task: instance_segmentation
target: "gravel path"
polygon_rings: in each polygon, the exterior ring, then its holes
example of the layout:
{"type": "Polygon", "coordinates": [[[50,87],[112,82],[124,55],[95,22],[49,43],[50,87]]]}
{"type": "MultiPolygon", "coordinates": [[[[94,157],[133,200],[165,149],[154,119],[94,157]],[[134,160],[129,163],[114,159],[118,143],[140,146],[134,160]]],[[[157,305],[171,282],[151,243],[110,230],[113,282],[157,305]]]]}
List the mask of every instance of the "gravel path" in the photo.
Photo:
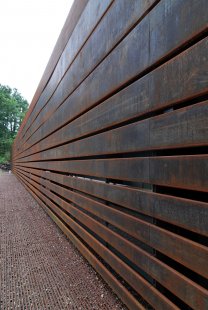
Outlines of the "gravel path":
{"type": "Polygon", "coordinates": [[[46,309],[56,310],[61,309],[73,309],[94,310],[106,309],[113,310],[126,309],[99,276],[79,253],[69,240],[68,241],[64,235],[26,190],[13,174],[5,173],[1,173],[0,176],[0,310],[33,309],[41,310],[46,309]]]}

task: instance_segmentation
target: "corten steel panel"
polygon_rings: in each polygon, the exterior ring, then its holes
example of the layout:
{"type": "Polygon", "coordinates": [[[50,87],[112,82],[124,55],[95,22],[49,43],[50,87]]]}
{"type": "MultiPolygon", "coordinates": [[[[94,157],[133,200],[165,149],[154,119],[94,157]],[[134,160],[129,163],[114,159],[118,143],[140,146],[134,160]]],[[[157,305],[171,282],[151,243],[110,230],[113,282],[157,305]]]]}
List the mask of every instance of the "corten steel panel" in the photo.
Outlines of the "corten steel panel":
{"type": "Polygon", "coordinates": [[[25,167],[43,170],[50,170],[74,175],[91,176],[97,178],[103,178],[127,181],[148,183],[163,186],[193,190],[204,192],[208,192],[208,177],[207,179],[208,171],[208,155],[187,155],[183,156],[177,155],[179,156],[160,156],[114,159],[96,159],[53,161],[36,162],[20,163],[22,164],[16,163],[16,167],[25,167]]]}
{"type": "Polygon", "coordinates": [[[96,1],[76,1],[70,13],[13,147],[13,171],[39,203],[130,309],[184,309],[190,308],[204,310],[208,308],[208,250],[207,246],[208,228],[208,134],[207,130],[208,112],[208,63],[207,58],[208,2],[204,0],[162,0],[130,1],[120,0],[96,1]]]}
{"type": "MultiPolygon", "coordinates": [[[[107,11],[106,15],[107,21],[102,19],[90,38],[83,47],[75,60],[68,69],[67,74],[64,78],[67,82],[67,90],[69,93],[69,89],[73,90],[76,86],[75,84],[79,85],[84,78],[103,60],[118,43],[130,30],[133,25],[142,17],[155,1],[132,1],[130,6],[125,0],[113,2],[111,9],[107,11]],[[119,22],[114,27],[114,31],[110,33],[108,25],[115,23],[115,17],[119,22]],[[67,77],[74,77],[69,82],[67,77]],[[124,16],[120,21],[120,15],[124,16]],[[86,57],[88,61],[85,61],[86,57]],[[75,82],[79,78],[76,84],[75,82]]],[[[36,120],[37,127],[39,127],[41,118],[48,118],[48,114],[53,112],[52,106],[60,103],[60,90],[61,84],[56,91],[58,98],[55,93],[48,104],[36,120]]],[[[90,15],[95,16],[96,22],[99,16],[92,11],[90,15]]],[[[33,123],[30,129],[32,132],[33,123]]],[[[99,7],[99,2],[96,3],[99,7]]],[[[86,26],[85,23],[82,27],[86,26]]]]}
{"type": "Polygon", "coordinates": [[[70,141],[87,135],[96,133],[100,130],[106,129],[136,117],[148,117],[148,113],[152,113],[159,109],[166,109],[171,105],[176,105],[186,100],[190,100],[195,97],[203,94],[208,91],[208,86],[206,82],[208,73],[207,66],[208,61],[207,50],[207,40],[205,39],[199,43],[191,47],[175,58],[166,63],[143,78],[137,81],[93,109],[63,127],[44,139],[45,132],[43,127],[41,130],[42,136],[36,132],[24,145],[25,151],[18,156],[19,158],[51,147],[61,143],[71,142],[70,141]],[[167,92],[168,84],[164,81],[171,81],[169,91],[167,92]],[[174,79],[175,75],[179,78],[174,79]],[[202,81],[200,84],[199,79],[202,81]]]}
{"type": "MultiPolygon", "coordinates": [[[[144,271],[146,268],[151,275],[151,268],[149,267],[149,263],[153,271],[152,273],[156,279],[159,273],[159,280],[161,281],[160,276],[165,282],[167,287],[177,295],[178,297],[182,297],[191,307],[196,308],[199,306],[206,307],[206,301],[207,295],[205,289],[198,287],[188,279],[186,280],[184,276],[178,276],[177,272],[173,270],[171,273],[171,267],[161,272],[160,268],[161,266],[153,261],[149,261],[146,256],[143,258],[145,267],[143,267],[144,271]],[[188,296],[196,296],[190,300],[188,296]],[[173,285],[174,283],[177,284],[177,290],[173,285]],[[178,285],[178,281],[180,282],[180,286],[178,285]],[[200,297],[200,305],[198,300],[200,297]]],[[[57,197],[54,199],[55,195],[45,189],[42,188],[42,192],[46,194],[46,196],[55,201],[59,203],[62,209],[66,210],[69,214],[73,215],[73,218],[77,219],[86,226],[88,227],[99,236],[102,234],[96,230],[96,226],[99,225],[106,230],[103,226],[95,222],[94,224],[92,219],[89,226],[85,219],[83,221],[83,215],[79,216],[81,212],[65,201],[57,197]]],[[[140,278],[135,278],[130,269],[126,269],[125,264],[120,266],[131,277],[128,282],[137,290],[141,281],[140,278]]],[[[47,201],[54,212],[58,215],[70,226],[71,222],[70,218],[62,211],[50,201],[47,201]]],[[[115,235],[112,231],[109,239],[107,238],[107,234],[105,231],[105,238],[109,245],[113,245],[112,240],[115,235]]],[[[138,258],[135,257],[136,253],[132,253],[136,261],[139,260],[141,265],[142,256],[140,251],[138,258]]],[[[121,247],[121,239],[118,235],[116,242],[115,248],[120,248],[117,244],[118,242],[121,247]]],[[[162,306],[160,300],[156,300],[156,304],[159,308],[162,306]]],[[[91,247],[92,245],[92,238],[84,240],[88,242],[91,247]]],[[[128,247],[125,243],[125,255],[128,256],[128,247]]],[[[80,228],[77,229],[79,230],[74,230],[80,235],[80,228]]],[[[126,273],[122,276],[126,281],[126,273]]],[[[146,288],[145,282],[141,284],[146,288]]],[[[115,269],[119,274],[120,269],[115,269]]],[[[139,291],[141,294],[141,287],[139,286],[139,291]]],[[[44,200],[43,196],[39,193],[43,200],[44,200]]],[[[29,180],[29,184],[33,183],[29,180]]],[[[141,295],[144,297],[144,293],[141,295]]],[[[85,218],[88,216],[84,215],[85,218]]],[[[119,252],[122,253],[122,250],[119,252]]]]}
{"type": "MultiPolygon", "coordinates": [[[[197,1],[175,1],[170,0],[166,1],[162,1],[150,12],[141,21],[108,56],[104,60],[70,95],[68,91],[71,86],[67,81],[67,74],[64,78],[56,91],[58,97],[52,97],[49,107],[49,112],[63,102],[60,108],[49,119],[46,112],[41,114],[44,119],[48,117],[48,122],[43,124],[43,128],[47,127],[47,134],[48,134],[76,117],[108,96],[133,79],[143,74],[159,62],[164,61],[164,57],[169,57],[175,50],[180,48],[190,40],[193,40],[206,30],[208,26],[206,13],[207,1],[201,0],[199,6],[197,1]],[[163,43],[157,44],[157,40],[163,40],[163,43]],[[110,76],[110,79],[103,79],[104,76],[110,76]]],[[[86,61],[88,62],[90,57],[87,54],[86,61]]],[[[76,70],[71,76],[78,74],[76,70]]],[[[38,130],[42,133],[42,127],[38,130]]],[[[40,127],[40,120],[38,125],[40,127]]]]}
{"type": "MultiPolygon", "coordinates": [[[[47,191],[47,196],[51,195],[48,190],[43,188],[46,187],[65,199],[67,199],[105,221],[124,231],[130,235],[154,247],[158,250],[180,262],[188,267],[190,266],[197,272],[205,275],[206,271],[202,266],[206,263],[207,253],[206,248],[197,244],[166,231],[142,220],[137,219],[120,211],[108,208],[103,204],[81,195],[75,192],[70,191],[47,181],[42,181],[36,177],[31,177],[30,180],[34,179],[44,187],[40,187],[41,192],[47,191]],[[174,244],[178,244],[175,247],[174,253],[172,253],[172,248],[174,244]],[[181,254],[181,247],[185,250],[181,254]],[[155,242],[159,239],[159,243],[155,242]]],[[[56,203],[60,198],[56,197],[55,199],[56,203]]],[[[65,203],[61,199],[60,204],[63,208],[62,202],[65,203]]],[[[52,197],[55,197],[53,193],[52,197]]]]}

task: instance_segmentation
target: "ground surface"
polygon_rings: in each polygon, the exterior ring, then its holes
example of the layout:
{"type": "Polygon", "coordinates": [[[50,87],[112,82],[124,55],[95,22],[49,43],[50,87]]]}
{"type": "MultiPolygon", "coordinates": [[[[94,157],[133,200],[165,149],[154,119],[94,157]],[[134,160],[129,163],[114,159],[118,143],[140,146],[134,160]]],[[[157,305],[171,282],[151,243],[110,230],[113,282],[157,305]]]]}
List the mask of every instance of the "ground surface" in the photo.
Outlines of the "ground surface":
{"type": "Polygon", "coordinates": [[[48,309],[54,310],[65,309],[81,309],[86,310],[99,309],[126,309],[108,287],[79,253],[70,242],[65,237],[59,229],[25,189],[21,183],[12,174],[6,173],[0,173],[0,310],[17,309],[35,309],[39,310],[48,309]]]}

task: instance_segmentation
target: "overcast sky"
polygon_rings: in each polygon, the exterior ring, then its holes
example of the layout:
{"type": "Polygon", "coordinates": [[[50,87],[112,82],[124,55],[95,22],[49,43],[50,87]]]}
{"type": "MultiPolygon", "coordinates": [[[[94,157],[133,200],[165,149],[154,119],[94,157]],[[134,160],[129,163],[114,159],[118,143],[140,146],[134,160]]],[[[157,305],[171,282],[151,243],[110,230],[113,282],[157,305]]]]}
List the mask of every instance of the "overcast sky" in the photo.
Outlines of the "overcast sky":
{"type": "Polygon", "coordinates": [[[74,0],[0,0],[0,84],[8,85],[13,88],[17,88],[24,98],[30,103],[38,85],[58,37],[74,0]]]}

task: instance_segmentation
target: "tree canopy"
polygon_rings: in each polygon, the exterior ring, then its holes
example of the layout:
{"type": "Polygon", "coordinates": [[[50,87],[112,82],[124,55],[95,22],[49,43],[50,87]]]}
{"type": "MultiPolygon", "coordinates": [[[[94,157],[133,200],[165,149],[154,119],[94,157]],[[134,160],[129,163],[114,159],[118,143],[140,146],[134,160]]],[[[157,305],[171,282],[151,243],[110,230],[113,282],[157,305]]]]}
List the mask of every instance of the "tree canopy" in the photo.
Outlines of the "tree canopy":
{"type": "Polygon", "coordinates": [[[10,159],[11,146],[21,124],[26,112],[28,108],[28,103],[22,96],[17,89],[13,89],[8,86],[0,85],[0,163],[8,162],[10,159]]]}

